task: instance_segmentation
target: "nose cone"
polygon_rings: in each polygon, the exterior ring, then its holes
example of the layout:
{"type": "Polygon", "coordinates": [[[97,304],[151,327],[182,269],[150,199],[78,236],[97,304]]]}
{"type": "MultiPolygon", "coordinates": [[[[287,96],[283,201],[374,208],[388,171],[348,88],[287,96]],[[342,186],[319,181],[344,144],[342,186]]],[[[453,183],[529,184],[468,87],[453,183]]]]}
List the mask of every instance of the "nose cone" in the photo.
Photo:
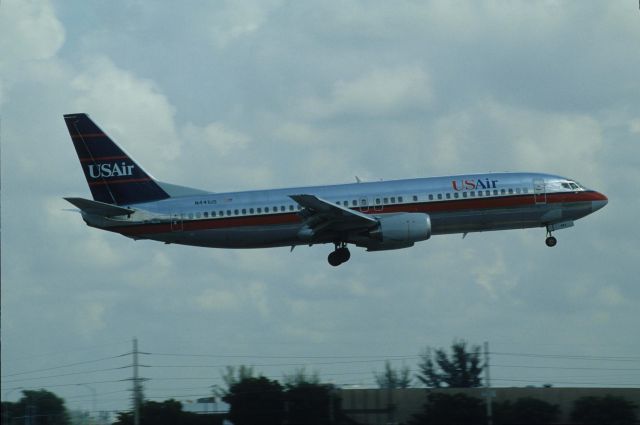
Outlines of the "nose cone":
{"type": "Polygon", "coordinates": [[[596,199],[592,201],[592,212],[594,212],[604,207],[608,202],[608,198],[604,195],[600,193],[596,193],[596,199]]]}

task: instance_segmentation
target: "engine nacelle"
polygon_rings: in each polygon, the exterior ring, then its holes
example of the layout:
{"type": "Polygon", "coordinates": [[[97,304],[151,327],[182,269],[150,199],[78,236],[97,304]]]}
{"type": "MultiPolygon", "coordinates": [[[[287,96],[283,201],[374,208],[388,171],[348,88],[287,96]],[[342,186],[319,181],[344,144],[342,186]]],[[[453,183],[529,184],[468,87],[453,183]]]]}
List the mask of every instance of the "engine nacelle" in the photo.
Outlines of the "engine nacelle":
{"type": "Polygon", "coordinates": [[[381,242],[381,246],[387,245],[392,246],[411,246],[415,242],[429,239],[431,235],[431,223],[429,215],[424,213],[402,213],[378,218],[379,224],[377,228],[369,233],[371,237],[381,242]]]}

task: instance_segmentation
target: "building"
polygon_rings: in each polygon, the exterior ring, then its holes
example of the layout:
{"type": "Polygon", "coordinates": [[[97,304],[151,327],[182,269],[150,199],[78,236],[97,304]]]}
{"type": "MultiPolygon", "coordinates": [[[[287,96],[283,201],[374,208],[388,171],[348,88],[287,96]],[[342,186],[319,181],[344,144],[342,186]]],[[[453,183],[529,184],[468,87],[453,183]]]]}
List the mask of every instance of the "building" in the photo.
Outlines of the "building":
{"type": "MultiPolygon", "coordinates": [[[[342,401],[343,412],[352,419],[361,424],[376,425],[400,424],[408,422],[413,415],[422,411],[428,391],[451,394],[460,393],[470,396],[485,399],[485,388],[447,389],[436,389],[410,388],[389,390],[385,389],[345,389],[338,391],[342,401]]],[[[589,396],[602,397],[609,395],[625,398],[640,407],[640,388],[491,388],[495,402],[512,401],[525,397],[535,398],[550,403],[558,405],[560,409],[559,423],[570,424],[570,414],[576,399],[589,396]]]]}

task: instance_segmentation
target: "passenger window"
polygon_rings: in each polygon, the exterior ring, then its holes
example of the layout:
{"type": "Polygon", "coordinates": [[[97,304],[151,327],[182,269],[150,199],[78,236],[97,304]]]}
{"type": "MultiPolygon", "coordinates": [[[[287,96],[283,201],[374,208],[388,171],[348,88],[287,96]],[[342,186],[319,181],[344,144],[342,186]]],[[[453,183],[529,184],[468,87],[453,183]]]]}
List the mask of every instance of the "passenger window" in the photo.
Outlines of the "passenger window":
{"type": "Polygon", "coordinates": [[[357,205],[357,200],[352,200],[352,206],[356,207],[357,205]]]}
{"type": "Polygon", "coordinates": [[[189,213],[188,216],[189,219],[193,219],[194,218],[194,214],[193,213],[189,213]]]}
{"type": "Polygon", "coordinates": [[[285,211],[285,206],[280,206],[280,211],[283,212],[285,211]]]}
{"type": "Polygon", "coordinates": [[[462,194],[463,198],[467,198],[468,195],[467,192],[462,192],[462,194]]]}
{"type": "Polygon", "coordinates": [[[506,193],[505,189],[501,189],[501,194],[505,194],[506,193]]]}
{"type": "Polygon", "coordinates": [[[294,206],[293,205],[289,205],[289,211],[294,211],[294,206]]]}
{"type": "Polygon", "coordinates": [[[451,198],[451,194],[450,193],[446,193],[445,195],[446,199],[450,199],[451,198]]]}
{"type": "Polygon", "coordinates": [[[470,194],[471,197],[475,197],[475,191],[471,191],[470,194]]]}
{"type": "Polygon", "coordinates": [[[250,214],[254,214],[254,209],[252,208],[249,209],[250,214]]]}
{"type": "Polygon", "coordinates": [[[268,213],[269,211],[269,207],[265,207],[265,213],[268,213]]]}
{"type": "Polygon", "coordinates": [[[395,202],[395,197],[392,197],[391,196],[390,201],[393,205],[396,201],[395,202]]]}
{"type": "Polygon", "coordinates": [[[437,197],[440,201],[442,198],[442,194],[439,193],[438,195],[437,193],[437,197]]]}
{"type": "Polygon", "coordinates": [[[429,200],[433,200],[433,195],[431,194],[429,194],[428,197],[429,200]]]}
{"type": "Polygon", "coordinates": [[[478,197],[482,197],[483,195],[483,191],[479,190],[478,193],[478,197]]]}
{"type": "Polygon", "coordinates": [[[375,201],[376,205],[380,205],[381,204],[381,200],[380,198],[376,198],[375,201]]]}
{"type": "Polygon", "coordinates": [[[497,189],[493,191],[494,196],[495,195],[498,195],[498,190],[497,189]]]}
{"type": "Polygon", "coordinates": [[[459,198],[459,193],[457,192],[454,193],[454,198],[457,198],[455,199],[459,198]]]}
{"type": "Polygon", "coordinates": [[[509,194],[513,194],[513,189],[511,188],[509,188],[508,191],[509,194]]]}
{"type": "Polygon", "coordinates": [[[196,213],[196,218],[199,218],[197,219],[201,218],[201,213],[199,212],[196,213]]]}
{"type": "Polygon", "coordinates": [[[216,212],[214,211],[211,212],[211,217],[216,217],[216,212]]]}
{"type": "Polygon", "coordinates": [[[227,210],[227,216],[231,216],[232,214],[231,210],[227,210]]]}
{"type": "Polygon", "coordinates": [[[523,193],[527,194],[528,192],[528,188],[523,188],[523,193]]]}
{"type": "Polygon", "coordinates": [[[239,210],[237,209],[235,209],[234,212],[235,215],[239,215],[239,210]]]}
{"type": "Polygon", "coordinates": [[[416,202],[418,201],[418,196],[414,195],[413,197],[413,201],[416,202]]]}
{"type": "Polygon", "coordinates": [[[516,194],[520,194],[521,193],[521,189],[520,188],[516,188],[516,194]]]}
{"type": "Polygon", "coordinates": [[[403,202],[403,197],[401,196],[398,197],[398,202],[401,203],[403,202]]]}
{"type": "Polygon", "coordinates": [[[242,214],[245,215],[246,215],[247,211],[246,209],[242,209],[242,214]]]}
{"type": "Polygon", "coordinates": [[[208,216],[208,212],[205,211],[203,214],[206,219],[208,216]]]}

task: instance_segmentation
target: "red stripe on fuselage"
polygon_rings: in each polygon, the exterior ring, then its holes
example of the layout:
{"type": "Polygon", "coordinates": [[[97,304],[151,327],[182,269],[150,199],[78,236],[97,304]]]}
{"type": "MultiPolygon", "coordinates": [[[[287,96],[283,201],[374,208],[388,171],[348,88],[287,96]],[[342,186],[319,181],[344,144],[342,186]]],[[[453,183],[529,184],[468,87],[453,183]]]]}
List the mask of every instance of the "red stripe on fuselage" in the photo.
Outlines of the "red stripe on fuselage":
{"type": "MultiPolygon", "coordinates": [[[[516,208],[536,205],[534,195],[528,194],[524,195],[510,195],[498,197],[472,198],[435,201],[405,204],[384,205],[382,210],[374,210],[373,205],[367,209],[361,208],[354,209],[367,214],[379,214],[408,212],[437,213],[487,210],[503,208],[516,208]]],[[[181,226],[183,232],[192,231],[261,226],[301,223],[302,219],[295,213],[282,214],[224,217],[193,220],[183,220],[181,226]]],[[[171,224],[167,222],[165,223],[134,224],[127,226],[107,227],[104,229],[131,236],[173,232],[171,224]]],[[[585,202],[607,199],[603,195],[597,192],[568,192],[564,193],[547,193],[546,198],[546,204],[585,202]]]]}

